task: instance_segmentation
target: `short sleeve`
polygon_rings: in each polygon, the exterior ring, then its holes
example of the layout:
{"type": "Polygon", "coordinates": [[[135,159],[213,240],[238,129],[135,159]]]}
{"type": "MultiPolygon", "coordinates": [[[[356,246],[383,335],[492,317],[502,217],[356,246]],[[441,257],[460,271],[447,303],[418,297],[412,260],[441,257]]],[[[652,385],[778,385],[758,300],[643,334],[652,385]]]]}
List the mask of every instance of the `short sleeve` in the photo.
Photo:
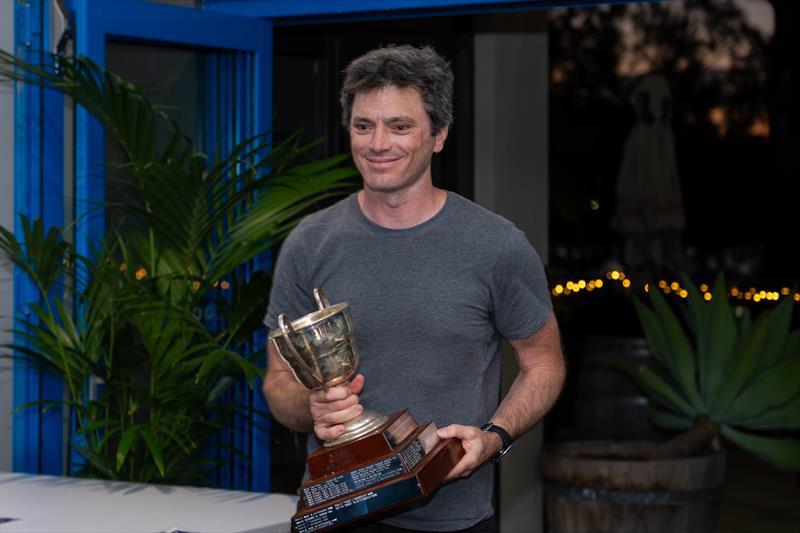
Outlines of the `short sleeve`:
{"type": "Polygon", "coordinates": [[[508,340],[517,340],[530,336],[543,326],[552,312],[552,304],[543,265],[537,252],[519,229],[513,228],[498,256],[492,275],[492,305],[495,325],[499,333],[508,340]]]}
{"type": "Polygon", "coordinates": [[[292,320],[304,315],[315,308],[308,280],[309,275],[306,268],[307,258],[304,249],[301,226],[298,226],[285,240],[278,255],[274,271],[267,312],[264,323],[271,331],[278,327],[278,318],[279,314],[285,314],[292,320]]]}

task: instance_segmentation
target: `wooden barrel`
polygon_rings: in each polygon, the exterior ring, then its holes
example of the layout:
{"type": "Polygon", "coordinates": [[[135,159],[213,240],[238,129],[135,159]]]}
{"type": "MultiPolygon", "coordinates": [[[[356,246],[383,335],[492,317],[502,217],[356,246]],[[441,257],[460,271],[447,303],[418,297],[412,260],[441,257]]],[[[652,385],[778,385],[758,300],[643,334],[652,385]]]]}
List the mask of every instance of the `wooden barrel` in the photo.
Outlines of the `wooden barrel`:
{"type": "Polygon", "coordinates": [[[646,460],[641,458],[657,444],[645,442],[575,441],[546,447],[542,456],[546,513],[550,533],[708,533],[716,531],[718,521],[721,487],[724,477],[725,451],[718,451],[695,457],[664,460],[646,460]]]}
{"type": "Polygon", "coordinates": [[[591,337],[586,340],[577,380],[577,392],[575,408],[575,424],[577,438],[611,440],[659,440],[659,435],[649,422],[648,413],[649,402],[629,376],[611,364],[612,359],[617,357],[630,360],[635,363],[646,362],[650,357],[650,352],[645,339],[637,337],[591,337]]]}

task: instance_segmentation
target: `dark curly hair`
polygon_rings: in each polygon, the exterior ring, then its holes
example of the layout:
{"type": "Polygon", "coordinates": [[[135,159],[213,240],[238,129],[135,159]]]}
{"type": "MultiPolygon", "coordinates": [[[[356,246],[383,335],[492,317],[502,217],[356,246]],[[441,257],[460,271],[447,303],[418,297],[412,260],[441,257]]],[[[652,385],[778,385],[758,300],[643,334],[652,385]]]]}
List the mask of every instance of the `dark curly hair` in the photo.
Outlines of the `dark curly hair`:
{"type": "Polygon", "coordinates": [[[414,87],[418,90],[430,122],[431,135],[436,135],[442,128],[451,126],[453,118],[453,74],[449,63],[430,46],[415,47],[410,45],[389,45],[371,51],[353,60],[344,71],[345,76],[340,95],[343,125],[349,129],[352,106],[356,94],[391,86],[400,88],[414,87]]]}

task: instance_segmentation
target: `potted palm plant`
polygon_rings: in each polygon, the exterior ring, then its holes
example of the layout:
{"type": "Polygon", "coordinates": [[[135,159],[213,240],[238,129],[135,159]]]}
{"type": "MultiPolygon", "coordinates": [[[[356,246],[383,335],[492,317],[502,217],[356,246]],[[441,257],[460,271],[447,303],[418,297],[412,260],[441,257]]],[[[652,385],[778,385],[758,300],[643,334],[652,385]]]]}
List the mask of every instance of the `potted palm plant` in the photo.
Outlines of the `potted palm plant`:
{"type": "Polygon", "coordinates": [[[234,417],[254,415],[231,396],[232,385],[245,379],[249,387],[262,372],[263,348],[251,342],[264,314],[270,281],[269,272],[253,268],[253,260],[280,241],[306,211],[323,201],[352,189],[353,168],[342,166],[345,155],[310,162],[297,134],[274,146],[265,133],[236,144],[227,157],[214,159],[203,153],[133,85],[84,58],[57,58],[57,75],[0,51],[0,77],[47,86],[69,96],[99,120],[118,144],[125,159],[116,164],[129,199],[111,206],[125,213],[125,226],[110,230],[92,256],[81,256],[60,227],[45,228],[40,220],[20,218],[18,236],[0,226],[0,255],[31,280],[40,296],[28,304],[31,317],[18,320],[12,352],[20,363],[32,364],[61,378],[67,394],[63,402],[35,402],[27,408],[46,408],[66,403],[75,426],[69,445],[83,458],[77,473],[93,477],[148,482],[192,484],[208,482],[209,448],[220,444],[219,434],[234,417]],[[211,303],[217,307],[216,318],[211,322],[193,311],[211,303]],[[166,125],[171,133],[165,147],[156,144],[156,131],[166,125]]]}
{"type": "Polygon", "coordinates": [[[782,468],[800,472],[800,329],[791,330],[792,298],[784,298],[774,309],[761,312],[754,321],[746,308],[730,305],[725,279],[720,274],[707,297],[684,275],[685,302],[681,300],[677,314],[658,289],[649,289],[649,304],[634,298],[634,304],[653,357],[650,363],[634,364],[622,359],[617,363],[632,375],[651,401],[650,418],[657,427],[679,434],[665,443],[574,442],[552,447],[543,458],[544,475],[548,483],[548,513],[554,531],[715,531],[720,488],[724,474],[725,456],[722,442],[728,442],[782,468]]]}

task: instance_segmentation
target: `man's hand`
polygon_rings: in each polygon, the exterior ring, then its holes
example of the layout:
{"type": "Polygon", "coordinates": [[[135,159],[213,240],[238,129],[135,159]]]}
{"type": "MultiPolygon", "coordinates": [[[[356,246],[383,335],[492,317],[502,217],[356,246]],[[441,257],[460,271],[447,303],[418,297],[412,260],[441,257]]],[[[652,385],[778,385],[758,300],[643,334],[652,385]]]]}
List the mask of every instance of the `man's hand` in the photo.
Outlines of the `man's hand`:
{"type": "Polygon", "coordinates": [[[460,477],[466,477],[485,462],[498,453],[502,446],[500,436],[493,432],[482,431],[478,427],[453,424],[438,430],[439,437],[444,439],[453,437],[460,439],[465,454],[462,458],[446,476],[445,481],[460,477]]]}
{"type": "Polygon", "coordinates": [[[326,392],[322,390],[311,391],[309,398],[309,407],[313,422],[313,429],[318,438],[325,441],[337,438],[345,432],[344,423],[354,418],[363,411],[363,407],[359,402],[358,395],[364,387],[364,375],[358,374],[349,384],[341,385],[331,388],[326,392]]]}

